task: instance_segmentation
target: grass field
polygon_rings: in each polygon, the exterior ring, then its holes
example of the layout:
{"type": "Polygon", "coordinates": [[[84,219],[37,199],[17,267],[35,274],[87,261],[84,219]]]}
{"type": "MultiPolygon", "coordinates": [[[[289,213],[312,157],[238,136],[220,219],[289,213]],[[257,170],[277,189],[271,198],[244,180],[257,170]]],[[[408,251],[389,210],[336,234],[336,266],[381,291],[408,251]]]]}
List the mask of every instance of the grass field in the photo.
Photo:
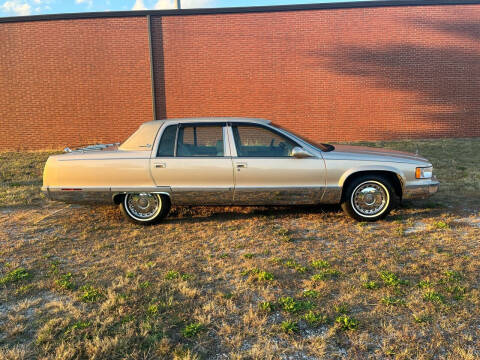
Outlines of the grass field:
{"type": "Polygon", "coordinates": [[[163,223],[150,227],[140,227],[126,222],[116,207],[70,205],[47,202],[40,193],[42,167],[49,153],[0,153],[0,359],[172,359],[441,359],[480,359],[480,139],[447,140],[403,141],[367,144],[411,151],[417,150],[433,162],[442,187],[437,195],[428,200],[405,203],[385,220],[374,224],[358,223],[348,218],[336,208],[308,207],[257,208],[175,208],[163,223]]]}

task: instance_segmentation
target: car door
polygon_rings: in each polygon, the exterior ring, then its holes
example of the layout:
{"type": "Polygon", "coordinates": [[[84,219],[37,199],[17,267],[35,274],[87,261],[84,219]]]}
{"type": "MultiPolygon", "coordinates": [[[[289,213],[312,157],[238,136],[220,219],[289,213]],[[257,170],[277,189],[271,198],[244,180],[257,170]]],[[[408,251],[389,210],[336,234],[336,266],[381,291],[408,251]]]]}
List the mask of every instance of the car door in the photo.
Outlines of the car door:
{"type": "Polygon", "coordinates": [[[234,204],[271,205],[300,204],[312,204],[320,202],[325,189],[325,164],[321,157],[296,158],[292,156],[292,149],[301,145],[271,127],[265,125],[245,123],[233,123],[230,130],[232,141],[235,145],[233,154],[234,178],[234,204]]]}
{"type": "Polygon", "coordinates": [[[166,187],[171,189],[172,202],[176,204],[191,205],[220,204],[218,205],[231,204],[233,199],[233,167],[228,144],[225,139],[226,128],[224,123],[181,123],[177,124],[166,124],[162,132],[155,156],[151,161],[151,171],[155,184],[159,187],[166,187]]]}

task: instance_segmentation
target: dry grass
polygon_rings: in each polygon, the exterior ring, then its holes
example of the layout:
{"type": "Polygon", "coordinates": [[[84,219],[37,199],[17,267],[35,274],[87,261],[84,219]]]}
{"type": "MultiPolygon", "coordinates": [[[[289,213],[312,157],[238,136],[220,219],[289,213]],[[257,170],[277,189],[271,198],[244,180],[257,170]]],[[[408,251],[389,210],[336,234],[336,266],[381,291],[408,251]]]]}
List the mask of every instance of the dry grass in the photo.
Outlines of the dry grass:
{"type": "MultiPolygon", "coordinates": [[[[177,208],[162,224],[151,227],[139,227],[126,222],[116,208],[75,206],[46,202],[39,194],[41,170],[47,153],[0,153],[0,359],[56,358],[133,359],[246,359],[419,358],[476,359],[480,357],[480,337],[479,246],[480,140],[417,141],[419,152],[432,160],[443,186],[438,195],[430,200],[406,204],[386,220],[373,224],[356,223],[334,208],[177,208]]],[[[412,142],[394,142],[380,145],[400,149],[415,150],[412,142]]]]}

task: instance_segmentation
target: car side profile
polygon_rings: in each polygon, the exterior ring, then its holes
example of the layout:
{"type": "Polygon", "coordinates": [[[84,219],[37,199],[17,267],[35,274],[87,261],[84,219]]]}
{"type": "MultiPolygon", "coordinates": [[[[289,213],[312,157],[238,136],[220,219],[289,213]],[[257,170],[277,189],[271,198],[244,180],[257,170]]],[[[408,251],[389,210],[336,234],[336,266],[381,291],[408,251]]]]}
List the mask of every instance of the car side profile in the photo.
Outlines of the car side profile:
{"type": "Polygon", "coordinates": [[[77,203],[92,202],[106,202],[119,205],[129,220],[139,224],[154,224],[169,213],[170,205],[263,205],[340,204],[348,215],[359,221],[375,221],[383,218],[403,199],[426,198],[437,191],[439,183],[433,175],[432,164],[426,159],[414,154],[382,149],[344,145],[312,144],[289,132],[273,125],[268,120],[239,118],[196,118],[159,120],[146,122],[120,146],[94,145],[74,150],[67,149],[65,154],[50,156],[45,165],[42,190],[51,200],[77,203]]]}

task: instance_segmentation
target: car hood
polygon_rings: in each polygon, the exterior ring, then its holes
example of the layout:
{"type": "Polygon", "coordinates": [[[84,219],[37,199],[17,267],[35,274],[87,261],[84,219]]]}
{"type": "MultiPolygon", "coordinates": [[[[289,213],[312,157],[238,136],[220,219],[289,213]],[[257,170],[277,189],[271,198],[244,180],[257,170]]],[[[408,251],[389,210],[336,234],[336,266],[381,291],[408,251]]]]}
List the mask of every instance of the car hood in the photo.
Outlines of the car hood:
{"type": "Polygon", "coordinates": [[[341,145],[335,145],[335,149],[330,153],[338,159],[351,159],[374,160],[413,163],[425,163],[430,164],[430,162],[424,157],[411,153],[387,149],[361,146],[341,145]]]}

